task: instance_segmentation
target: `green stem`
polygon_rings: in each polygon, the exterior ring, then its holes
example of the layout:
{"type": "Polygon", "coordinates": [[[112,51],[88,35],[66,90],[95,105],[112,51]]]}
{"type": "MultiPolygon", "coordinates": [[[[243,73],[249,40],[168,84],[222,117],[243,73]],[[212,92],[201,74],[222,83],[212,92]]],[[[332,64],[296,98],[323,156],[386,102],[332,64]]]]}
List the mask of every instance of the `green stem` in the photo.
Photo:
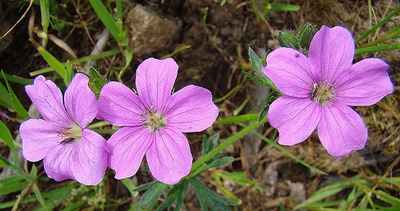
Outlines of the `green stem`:
{"type": "Polygon", "coordinates": [[[222,119],[218,119],[214,124],[231,124],[239,122],[243,122],[254,121],[258,119],[259,115],[259,113],[254,113],[252,114],[246,114],[238,116],[235,116],[227,118],[222,119]]]}
{"type": "Polygon", "coordinates": [[[267,118],[263,118],[260,122],[256,121],[250,124],[237,133],[227,139],[222,143],[211,151],[205,155],[195,162],[193,164],[192,168],[192,172],[194,171],[201,166],[210,159],[223,150],[227,147],[243,137],[248,134],[253,130],[257,128],[267,122],[267,118]]]}

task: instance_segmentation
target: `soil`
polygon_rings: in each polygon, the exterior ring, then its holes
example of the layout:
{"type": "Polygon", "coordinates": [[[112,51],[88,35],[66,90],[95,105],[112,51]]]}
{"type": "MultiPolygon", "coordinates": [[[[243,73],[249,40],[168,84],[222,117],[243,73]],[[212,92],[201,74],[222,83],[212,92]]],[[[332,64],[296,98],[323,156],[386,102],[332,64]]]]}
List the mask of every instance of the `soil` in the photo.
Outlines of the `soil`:
{"type": "MultiPolygon", "coordinates": [[[[297,12],[277,11],[271,10],[262,18],[257,18],[263,11],[261,6],[264,1],[255,0],[258,10],[253,7],[251,1],[229,0],[223,5],[217,0],[142,1],[124,1],[125,26],[130,37],[132,50],[135,54],[133,60],[122,79],[129,86],[134,87],[134,75],[138,64],[147,57],[159,58],[173,52],[181,46],[190,46],[172,57],[179,63],[179,72],[175,90],[189,84],[195,84],[209,89],[217,100],[238,85],[243,86],[217,105],[221,110],[219,118],[231,117],[233,110],[237,109],[247,98],[249,102],[240,114],[244,114],[260,102],[260,98],[268,93],[267,89],[260,87],[243,75],[243,71],[252,71],[247,55],[250,46],[260,57],[264,57],[267,50],[278,47],[276,37],[281,29],[297,29],[306,22],[311,22],[318,28],[324,24],[330,26],[341,25],[350,29],[357,37],[381,20],[399,6],[400,2],[385,0],[372,2],[373,18],[369,18],[367,1],[325,0],[302,0],[270,1],[300,5],[301,9],[297,12]],[[167,27],[157,31],[157,27],[150,25],[147,34],[141,34],[145,29],[137,29],[136,19],[129,11],[136,4],[145,7],[160,24],[167,27]],[[137,42],[140,37],[141,47],[137,42]]],[[[381,57],[391,65],[389,72],[397,92],[384,100],[391,103],[390,109],[386,109],[381,105],[356,108],[363,118],[369,130],[368,146],[364,150],[352,153],[348,156],[338,159],[330,157],[321,145],[316,134],[303,143],[285,148],[308,163],[329,173],[329,177],[318,175],[294,161],[285,154],[263,142],[256,137],[250,136],[236,143],[222,154],[235,157],[235,162],[231,165],[204,172],[200,176],[201,181],[212,189],[217,190],[211,171],[246,172],[247,177],[267,190],[263,192],[249,186],[244,186],[224,181],[224,185],[242,200],[242,204],[237,207],[241,210],[280,210],[280,205],[289,210],[339,174],[352,175],[366,168],[377,173],[383,172],[399,154],[400,139],[399,120],[394,117],[393,112],[399,115],[400,51],[393,51],[357,56],[356,60],[368,57],[381,57]]],[[[66,22],[62,28],[56,30],[54,24],[49,32],[62,40],[69,45],[79,58],[90,54],[104,28],[99,19],[86,1],[71,0],[66,3],[62,1],[52,1],[55,16],[66,22]]],[[[6,73],[26,78],[32,78],[28,73],[48,66],[29,40],[29,16],[35,17],[34,26],[40,29],[40,8],[35,4],[26,17],[22,20],[13,31],[4,50],[0,51],[0,68],[6,73]]],[[[96,68],[111,80],[116,80],[113,71],[119,71],[125,64],[124,57],[120,54],[112,57],[107,57],[97,61],[96,68]]],[[[1,2],[1,20],[10,23],[15,23],[27,6],[14,2],[1,2]]],[[[206,131],[210,136],[212,131],[220,133],[222,139],[228,137],[242,129],[236,125],[217,125],[211,130],[206,131]]],[[[399,14],[361,44],[361,45],[383,36],[389,28],[400,24],[399,14]]],[[[50,41],[45,48],[61,61],[72,60],[72,56],[50,41]]],[[[188,134],[194,159],[200,157],[202,133],[188,134]]],[[[199,210],[199,204],[193,190],[189,190],[186,197],[185,210],[199,210]]],[[[111,197],[129,197],[129,192],[115,188],[122,185],[114,181],[109,189],[111,197]]],[[[14,89],[26,108],[31,104],[20,85],[13,84],[14,89]]],[[[139,185],[153,180],[149,174],[140,170],[134,180],[139,185]]],[[[118,48],[118,44],[110,37],[103,51],[118,48]]],[[[275,134],[268,124],[259,131],[271,138],[275,134]]],[[[6,122],[15,129],[18,125],[10,114],[6,122]]],[[[74,66],[79,70],[85,70],[84,63],[74,66]]],[[[56,78],[51,72],[45,76],[56,78]]],[[[37,36],[33,34],[34,40],[41,41],[37,36]]],[[[108,172],[109,178],[113,177],[112,172],[108,172]]]]}

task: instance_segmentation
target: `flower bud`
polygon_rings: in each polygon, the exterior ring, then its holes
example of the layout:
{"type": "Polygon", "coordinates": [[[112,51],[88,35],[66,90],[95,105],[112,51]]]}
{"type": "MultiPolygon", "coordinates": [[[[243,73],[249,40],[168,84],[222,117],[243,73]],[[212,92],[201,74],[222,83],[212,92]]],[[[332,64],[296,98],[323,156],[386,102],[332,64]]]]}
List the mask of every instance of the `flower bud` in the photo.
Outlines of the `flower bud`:
{"type": "Polygon", "coordinates": [[[288,47],[298,49],[299,47],[298,41],[293,32],[285,30],[286,31],[281,31],[278,36],[278,41],[280,45],[280,46],[284,47],[288,47]]]}
{"type": "Polygon", "coordinates": [[[300,46],[305,49],[309,49],[310,43],[316,32],[316,26],[310,23],[307,22],[299,29],[298,34],[298,38],[300,46]]]}

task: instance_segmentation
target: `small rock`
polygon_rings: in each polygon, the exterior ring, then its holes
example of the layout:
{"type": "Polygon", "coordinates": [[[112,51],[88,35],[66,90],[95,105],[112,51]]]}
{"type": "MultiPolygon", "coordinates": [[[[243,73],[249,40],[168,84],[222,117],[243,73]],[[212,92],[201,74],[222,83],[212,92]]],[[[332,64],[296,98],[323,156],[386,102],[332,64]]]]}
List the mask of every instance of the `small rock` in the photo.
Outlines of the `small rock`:
{"type": "Polygon", "coordinates": [[[148,7],[143,6],[138,4],[134,8],[130,10],[128,14],[127,21],[130,32],[129,31],[130,39],[130,46],[134,54],[139,57],[148,56],[157,51],[168,49],[172,45],[173,41],[177,38],[181,30],[182,24],[179,20],[174,20],[166,17],[162,17],[154,11],[148,7]]]}

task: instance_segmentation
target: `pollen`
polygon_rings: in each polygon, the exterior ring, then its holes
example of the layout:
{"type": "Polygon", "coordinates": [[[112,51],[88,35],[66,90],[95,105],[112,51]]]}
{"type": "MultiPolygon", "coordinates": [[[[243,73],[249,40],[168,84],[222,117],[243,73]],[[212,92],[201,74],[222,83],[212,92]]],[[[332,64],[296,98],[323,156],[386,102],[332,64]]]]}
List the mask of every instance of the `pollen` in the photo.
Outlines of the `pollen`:
{"type": "Polygon", "coordinates": [[[313,86],[311,97],[311,99],[315,101],[321,105],[331,102],[334,100],[334,96],[336,92],[336,88],[326,80],[323,81],[318,83],[314,83],[313,86]]]}
{"type": "Polygon", "coordinates": [[[149,128],[152,132],[156,132],[158,131],[165,126],[166,126],[165,119],[165,115],[162,113],[155,110],[154,111],[154,107],[150,107],[149,111],[148,109],[142,116],[145,118],[142,118],[143,126],[145,128],[149,128]]]}
{"type": "Polygon", "coordinates": [[[59,143],[68,143],[72,141],[80,139],[82,136],[82,130],[77,123],[73,122],[73,124],[65,130],[58,130],[57,132],[58,136],[59,136],[64,139],[59,143]]]}

